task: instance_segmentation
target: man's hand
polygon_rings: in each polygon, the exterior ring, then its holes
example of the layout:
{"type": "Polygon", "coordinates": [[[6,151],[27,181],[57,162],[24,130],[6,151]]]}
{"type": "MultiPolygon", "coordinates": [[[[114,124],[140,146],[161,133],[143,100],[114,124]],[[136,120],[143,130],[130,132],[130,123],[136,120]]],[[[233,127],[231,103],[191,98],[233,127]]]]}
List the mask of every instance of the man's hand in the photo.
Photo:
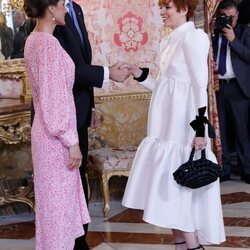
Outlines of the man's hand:
{"type": "Polygon", "coordinates": [[[126,63],[123,63],[121,66],[122,70],[123,69],[125,68],[129,70],[132,75],[136,78],[138,78],[142,75],[142,71],[138,66],[126,63]]]}
{"type": "Polygon", "coordinates": [[[118,62],[109,67],[109,78],[114,81],[118,82],[122,82],[124,81],[131,75],[128,69],[126,68],[121,68],[121,64],[122,65],[124,64],[120,62],[118,62]]]}
{"type": "Polygon", "coordinates": [[[235,34],[233,29],[232,26],[228,25],[227,24],[227,28],[222,29],[224,37],[225,36],[229,42],[232,42],[235,38],[235,34]]]}
{"type": "Polygon", "coordinates": [[[218,72],[218,65],[217,64],[213,59],[212,64],[212,69],[215,74],[219,73],[218,72]]]}
{"type": "Polygon", "coordinates": [[[100,120],[98,116],[95,111],[96,110],[92,110],[91,123],[91,128],[93,128],[94,129],[98,127],[100,123],[100,120]]]}

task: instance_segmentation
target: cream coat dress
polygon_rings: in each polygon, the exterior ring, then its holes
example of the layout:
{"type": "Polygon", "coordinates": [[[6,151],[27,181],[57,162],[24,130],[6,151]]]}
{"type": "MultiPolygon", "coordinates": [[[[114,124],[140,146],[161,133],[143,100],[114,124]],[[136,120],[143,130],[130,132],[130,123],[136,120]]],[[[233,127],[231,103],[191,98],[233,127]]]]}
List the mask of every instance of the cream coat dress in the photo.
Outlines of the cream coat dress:
{"type": "MultiPolygon", "coordinates": [[[[182,230],[188,232],[196,232],[201,244],[216,244],[225,241],[225,237],[220,196],[220,187],[219,180],[207,186],[197,189],[191,189],[183,187],[176,183],[173,177],[173,172],[183,163],[187,161],[190,154],[192,141],[195,133],[189,124],[196,116],[200,107],[207,106],[207,96],[208,68],[207,61],[209,46],[209,39],[203,31],[195,28],[193,22],[187,22],[176,29],[167,37],[162,38],[161,51],[160,73],[156,80],[149,77],[141,84],[153,92],[149,110],[147,134],[139,146],[132,167],[123,199],[123,205],[127,207],[144,210],[143,219],[147,222],[162,227],[182,230]]],[[[216,163],[216,159],[208,144],[206,148],[207,157],[216,163]]],[[[199,153],[195,156],[199,158],[199,153]]]]}

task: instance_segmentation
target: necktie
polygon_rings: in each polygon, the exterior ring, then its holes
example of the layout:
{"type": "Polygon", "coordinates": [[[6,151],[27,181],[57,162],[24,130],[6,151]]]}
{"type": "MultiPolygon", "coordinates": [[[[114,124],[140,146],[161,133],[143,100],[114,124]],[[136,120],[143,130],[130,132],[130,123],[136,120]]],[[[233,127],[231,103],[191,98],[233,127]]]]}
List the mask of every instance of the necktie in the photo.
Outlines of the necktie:
{"type": "Polygon", "coordinates": [[[227,42],[228,44],[226,37],[224,36],[222,36],[220,51],[219,58],[218,72],[222,77],[226,72],[226,63],[227,47],[227,42]]]}
{"type": "Polygon", "coordinates": [[[67,5],[69,12],[68,12],[78,32],[82,42],[83,42],[83,36],[78,22],[75,11],[73,5],[72,1],[69,1],[67,4],[67,5]]]}

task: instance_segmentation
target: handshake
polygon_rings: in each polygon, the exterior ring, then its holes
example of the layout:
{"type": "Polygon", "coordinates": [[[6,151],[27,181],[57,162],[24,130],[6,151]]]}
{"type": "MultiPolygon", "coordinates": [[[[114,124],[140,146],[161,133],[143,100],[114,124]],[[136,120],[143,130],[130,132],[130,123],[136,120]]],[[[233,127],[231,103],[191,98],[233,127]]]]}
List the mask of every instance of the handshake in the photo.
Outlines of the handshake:
{"type": "Polygon", "coordinates": [[[136,78],[140,77],[142,73],[142,71],[138,66],[127,63],[122,62],[118,62],[109,67],[109,78],[114,81],[119,82],[124,82],[127,78],[131,76],[131,75],[136,78]]]}

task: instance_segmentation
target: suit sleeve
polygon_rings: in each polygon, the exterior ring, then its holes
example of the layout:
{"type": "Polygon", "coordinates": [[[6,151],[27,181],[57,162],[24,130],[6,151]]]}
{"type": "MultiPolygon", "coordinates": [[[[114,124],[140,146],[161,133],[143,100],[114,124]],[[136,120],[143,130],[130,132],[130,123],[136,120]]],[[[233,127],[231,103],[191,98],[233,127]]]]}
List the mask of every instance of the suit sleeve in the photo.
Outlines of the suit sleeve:
{"type": "Polygon", "coordinates": [[[187,66],[190,76],[193,88],[193,95],[197,112],[198,114],[198,109],[202,107],[207,106],[207,95],[208,73],[208,60],[209,44],[209,40],[206,34],[201,30],[196,30],[188,35],[184,42],[184,54],[186,61],[187,66]]]}
{"type": "MultiPolygon", "coordinates": [[[[96,65],[92,65],[88,63],[83,59],[79,60],[79,57],[82,57],[82,54],[78,55],[75,51],[74,45],[75,46],[79,46],[77,41],[75,40],[74,39],[73,35],[69,28],[67,26],[57,27],[56,28],[54,32],[54,36],[57,38],[61,45],[65,50],[71,57],[75,64],[75,79],[74,88],[80,88],[85,87],[83,88],[94,87],[101,88],[103,84],[104,74],[104,68],[101,66],[96,65]]],[[[79,53],[81,53],[80,51],[79,49],[79,53]]]]}
{"type": "Polygon", "coordinates": [[[153,91],[157,81],[155,80],[157,79],[155,79],[150,76],[148,76],[146,80],[142,82],[139,83],[144,86],[146,88],[152,92],[153,91]]]}
{"type": "Polygon", "coordinates": [[[75,74],[75,79],[76,79],[74,87],[80,87],[83,85],[88,85],[86,86],[101,88],[103,84],[104,76],[104,68],[101,66],[86,64],[82,64],[80,65],[76,65],[75,74]]]}
{"type": "Polygon", "coordinates": [[[38,71],[39,87],[38,91],[39,91],[40,102],[42,113],[42,119],[46,128],[51,135],[56,137],[67,147],[71,146],[78,143],[78,137],[76,127],[74,131],[70,125],[70,119],[72,114],[70,114],[69,105],[70,100],[74,100],[69,95],[73,95],[71,89],[70,91],[67,87],[65,74],[62,68],[61,60],[59,57],[60,53],[59,52],[60,46],[57,40],[53,41],[48,41],[46,45],[42,47],[37,60],[39,66],[38,71]]]}
{"type": "Polygon", "coordinates": [[[245,62],[246,64],[250,64],[250,29],[248,26],[243,33],[243,39],[242,41],[237,38],[236,38],[230,43],[230,48],[237,54],[239,58],[245,62]]]}

